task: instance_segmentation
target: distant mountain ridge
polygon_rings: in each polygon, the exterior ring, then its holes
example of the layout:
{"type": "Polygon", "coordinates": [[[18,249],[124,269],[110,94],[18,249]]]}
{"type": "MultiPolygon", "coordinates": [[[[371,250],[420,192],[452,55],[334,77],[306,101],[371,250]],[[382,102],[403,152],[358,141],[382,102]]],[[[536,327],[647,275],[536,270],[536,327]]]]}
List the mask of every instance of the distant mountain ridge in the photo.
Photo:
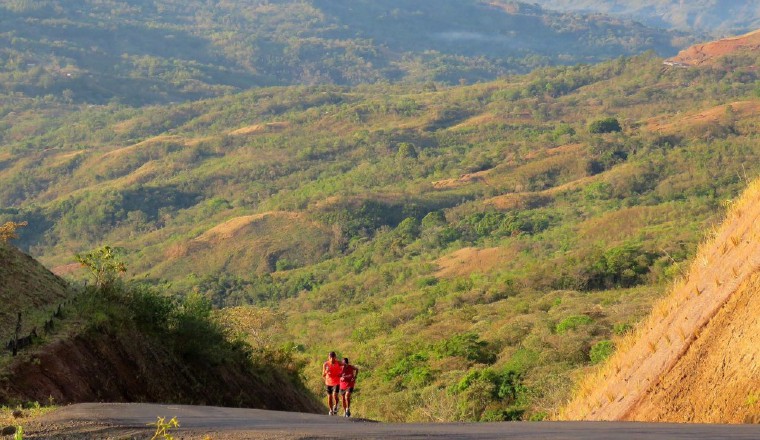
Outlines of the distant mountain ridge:
{"type": "Polygon", "coordinates": [[[674,28],[686,31],[695,31],[721,35],[744,32],[760,27],[760,3],[753,0],[643,0],[634,2],[621,0],[536,0],[536,3],[544,7],[560,10],[575,11],[587,13],[601,13],[632,18],[650,26],[674,28]]]}
{"type": "Polygon", "coordinates": [[[425,0],[412,2],[397,0],[284,0],[230,1],[212,5],[204,1],[144,0],[127,2],[99,1],[30,0],[0,4],[0,90],[31,96],[47,96],[75,102],[104,103],[111,100],[135,105],[196,99],[259,86],[306,84],[357,84],[383,81],[440,82],[480,81],[551,64],[591,62],[653,50],[666,57],[678,51],[670,33],[615,18],[552,12],[533,5],[500,0],[486,1],[425,0]]]}

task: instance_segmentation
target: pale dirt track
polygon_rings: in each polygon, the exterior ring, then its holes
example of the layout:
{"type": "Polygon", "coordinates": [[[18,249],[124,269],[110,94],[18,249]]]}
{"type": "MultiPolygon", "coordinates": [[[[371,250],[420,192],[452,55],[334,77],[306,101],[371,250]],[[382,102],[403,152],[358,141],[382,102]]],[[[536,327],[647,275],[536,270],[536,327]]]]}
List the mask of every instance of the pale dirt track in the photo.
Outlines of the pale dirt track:
{"type": "Polygon", "coordinates": [[[88,439],[150,439],[154,429],[146,425],[155,422],[157,417],[177,417],[182,427],[171,431],[176,439],[250,439],[314,439],[329,438],[352,439],[527,439],[588,440],[617,439],[636,440],[665,439],[704,440],[711,439],[760,439],[760,425],[706,425],[633,423],[629,422],[588,422],[490,423],[471,424],[459,423],[435,424],[386,424],[367,421],[356,418],[349,419],[319,415],[247,409],[151,404],[102,404],[88,403],[64,407],[39,419],[25,428],[27,439],[73,440],[88,439]]]}

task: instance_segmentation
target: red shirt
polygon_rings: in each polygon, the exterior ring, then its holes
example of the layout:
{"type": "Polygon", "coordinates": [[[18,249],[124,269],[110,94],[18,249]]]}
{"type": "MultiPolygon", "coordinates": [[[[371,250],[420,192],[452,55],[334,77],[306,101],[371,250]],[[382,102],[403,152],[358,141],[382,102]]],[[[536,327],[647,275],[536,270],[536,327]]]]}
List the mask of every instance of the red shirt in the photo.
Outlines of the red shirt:
{"type": "Polygon", "coordinates": [[[341,363],[336,360],[335,362],[326,361],[323,365],[323,375],[325,379],[325,384],[328,386],[332,386],[339,385],[341,379],[341,375],[343,367],[341,363]]]}
{"type": "Polygon", "coordinates": [[[344,365],[340,377],[340,388],[343,389],[353,388],[355,385],[356,377],[358,372],[357,368],[351,365],[344,365]]]}

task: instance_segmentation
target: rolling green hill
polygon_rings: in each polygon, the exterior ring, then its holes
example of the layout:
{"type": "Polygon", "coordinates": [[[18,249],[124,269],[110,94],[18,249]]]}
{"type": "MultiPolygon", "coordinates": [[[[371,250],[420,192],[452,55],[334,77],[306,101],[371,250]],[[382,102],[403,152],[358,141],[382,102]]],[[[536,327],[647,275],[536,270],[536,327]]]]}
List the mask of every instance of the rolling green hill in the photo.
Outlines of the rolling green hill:
{"type": "Polygon", "coordinates": [[[385,82],[439,82],[480,81],[545,65],[597,61],[654,49],[662,55],[672,55],[680,48],[666,31],[649,29],[634,23],[606,17],[556,13],[517,2],[466,0],[409,1],[393,0],[370,1],[270,0],[217,2],[133,0],[125,2],[111,1],[24,0],[0,2],[0,91],[27,97],[91,104],[122,103],[133,105],[174,102],[217,96],[258,86],[309,84],[351,84],[385,82]]]}
{"type": "Polygon", "coordinates": [[[278,346],[307,361],[308,385],[319,391],[319,365],[330,348],[350,357],[362,369],[355,413],[384,420],[499,420],[546,417],[567,399],[574,374],[611,354],[615,335],[626,333],[684,268],[709,226],[719,220],[726,201],[735,197],[760,170],[757,145],[759,106],[756,54],[729,55],[714,66],[696,69],[669,68],[653,53],[591,65],[547,68],[478,85],[432,88],[422,84],[272,87],[183,104],[135,109],[114,104],[95,107],[24,99],[2,114],[3,144],[0,148],[0,221],[29,221],[17,242],[59,273],[68,273],[73,254],[105,243],[122,248],[131,274],[168,287],[180,297],[200,295],[220,307],[253,305],[225,312],[266,346],[278,346]]]}

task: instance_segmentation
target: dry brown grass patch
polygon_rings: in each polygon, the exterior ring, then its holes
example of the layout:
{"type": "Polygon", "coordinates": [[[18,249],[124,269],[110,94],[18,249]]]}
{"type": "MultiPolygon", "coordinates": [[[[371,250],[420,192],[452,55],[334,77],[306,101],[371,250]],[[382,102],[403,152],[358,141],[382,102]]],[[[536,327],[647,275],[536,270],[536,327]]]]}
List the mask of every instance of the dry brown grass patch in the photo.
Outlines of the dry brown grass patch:
{"type": "Polygon", "coordinates": [[[718,123],[725,119],[729,105],[737,117],[744,118],[756,117],[760,111],[760,101],[752,100],[754,101],[739,101],[714,107],[698,112],[672,118],[653,118],[647,122],[647,129],[652,132],[669,133],[679,133],[690,128],[703,126],[718,123]]]}
{"type": "Polygon", "coordinates": [[[439,268],[435,275],[438,277],[449,277],[464,276],[478,272],[485,272],[503,265],[506,261],[510,261],[516,257],[516,252],[509,248],[493,247],[495,248],[480,249],[471,247],[467,247],[456,251],[451,254],[439,258],[436,262],[439,268]]]}
{"type": "Polygon", "coordinates": [[[270,216],[289,219],[303,218],[303,214],[293,212],[274,211],[232,218],[208,230],[198,237],[193,241],[215,243],[223,240],[227,240],[235,237],[242,230],[249,225],[270,216]]]}
{"type": "Polygon", "coordinates": [[[291,124],[288,122],[273,122],[267,123],[255,124],[240,128],[229,132],[229,135],[238,136],[245,135],[249,135],[261,133],[271,131],[278,131],[286,128],[291,124]]]}

